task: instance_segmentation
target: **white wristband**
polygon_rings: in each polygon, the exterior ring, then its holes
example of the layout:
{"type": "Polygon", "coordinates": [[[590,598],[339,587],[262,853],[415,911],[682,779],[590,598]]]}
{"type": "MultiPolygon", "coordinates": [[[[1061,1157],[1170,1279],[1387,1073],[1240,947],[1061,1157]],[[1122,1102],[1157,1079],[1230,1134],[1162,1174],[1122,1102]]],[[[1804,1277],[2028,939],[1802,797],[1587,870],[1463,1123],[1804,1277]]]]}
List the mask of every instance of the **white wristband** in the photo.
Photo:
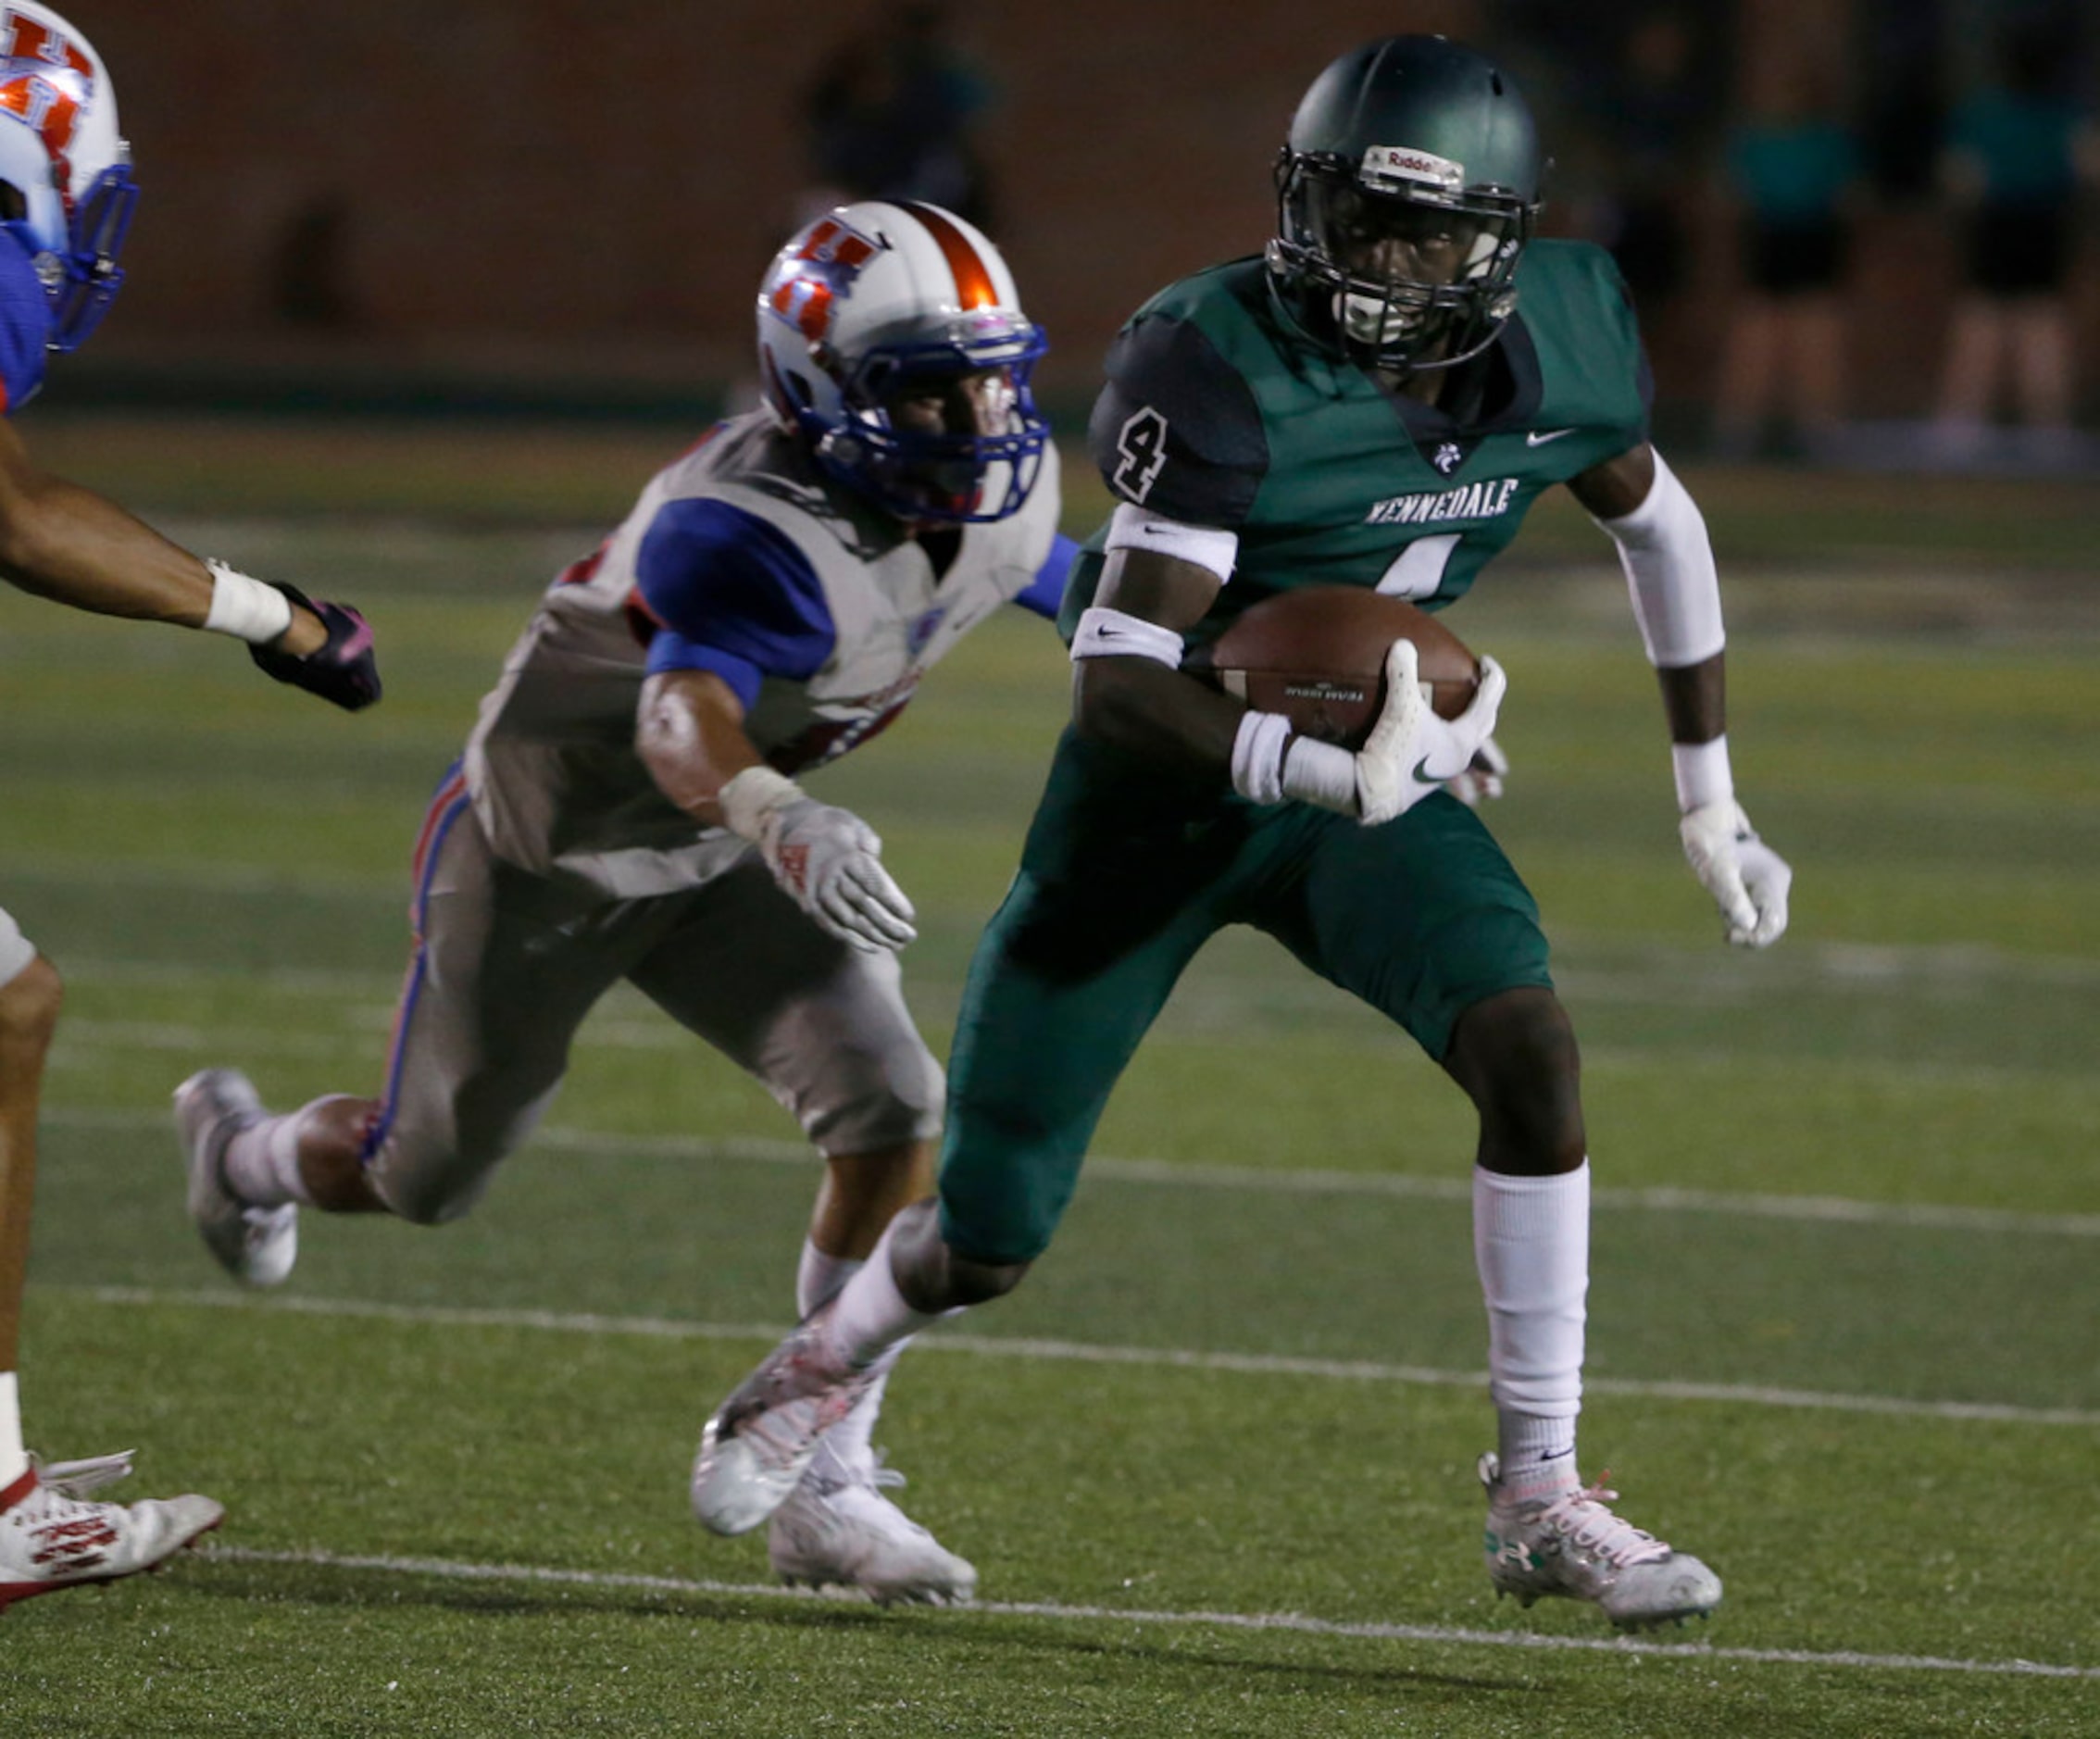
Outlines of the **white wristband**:
{"type": "Polygon", "coordinates": [[[770,815],[806,794],[794,781],[768,766],[758,765],[744,769],[722,785],[716,797],[727,827],[734,834],[751,843],[762,843],[765,819],[770,815]]]}
{"type": "Polygon", "coordinates": [[[1105,553],[1123,548],[1144,549],[1204,568],[1223,583],[1231,579],[1237,560],[1238,534],[1224,529],[1194,526],[1172,520],[1126,500],[1116,505],[1105,542],[1105,553]]]}
{"type": "Polygon", "coordinates": [[[214,579],[212,600],[203,627],[207,631],[223,633],[256,644],[266,644],[281,637],[292,624],[292,603],[282,593],[215,559],[206,563],[214,579]]]}
{"type": "Polygon", "coordinates": [[[1284,757],[1281,782],[1284,796],[1345,814],[1357,815],[1360,809],[1356,774],[1356,757],[1345,748],[1300,735],[1292,741],[1284,757]]]}
{"type": "Polygon", "coordinates": [[[1671,753],[1676,789],[1681,814],[1712,803],[1732,800],[1733,789],[1726,733],[1701,744],[1672,744],[1671,753]]]}
{"type": "Polygon", "coordinates": [[[1293,732],[1289,719],[1282,715],[1249,709],[1244,714],[1235,738],[1231,762],[1231,781],[1234,791],[1256,804],[1271,805],[1283,801],[1282,764],[1293,732]]]}
{"type": "Polygon", "coordinates": [[[1069,653],[1073,661],[1098,657],[1138,657],[1178,670],[1184,652],[1183,637],[1171,629],[1111,607],[1095,606],[1085,610],[1080,618],[1069,653]]]}

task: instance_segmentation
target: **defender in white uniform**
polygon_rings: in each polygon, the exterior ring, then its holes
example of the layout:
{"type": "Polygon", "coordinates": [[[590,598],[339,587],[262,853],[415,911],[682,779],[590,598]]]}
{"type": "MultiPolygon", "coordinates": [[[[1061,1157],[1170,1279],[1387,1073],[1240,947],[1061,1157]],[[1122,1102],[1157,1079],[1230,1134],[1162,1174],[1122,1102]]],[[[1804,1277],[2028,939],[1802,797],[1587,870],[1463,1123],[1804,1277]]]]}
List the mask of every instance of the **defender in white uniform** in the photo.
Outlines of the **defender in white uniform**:
{"type": "MultiPolygon", "coordinates": [[[[835,210],[788,243],[761,285],[757,318],[766,407],[721,423],[651,482],[613,537],[554,582],[484,704],[463,758],[441,785],[415,849],[415,953],[380,1097],[329,1097],[273,1118],[238,1071],[206,1070],[176,1092],[194,1218],[218,1259],[247,1284],[279,1284],[294,1264],[298,1205],[439,1222],[466,1213],[556,1094],[576,1028],[606,990],[624,979],[761,1081],[794,1116],[827,1162],[798,1275],[798,1310],[814,1309],[856,1270],[895,1210],[929,1187],[944,1081],[902,1001],[896,951],[913,937],[911,905],[881,865],[880,839],[857,816],[808,796],[794,778],[881,732],[960,635],[1008,601],[1054,615],[1073,545],[1057,534],[1056,457],[1028,387],[1044,339],[1020,310],[1008,270],[981,233],[937,207],[872,202],[835,210]]],[[[967,1600],[975,1572],[881,1497],[869,1441],[879,1386],[773,1525],[772,1560],[789,1580],[856,1584],[883,1600],[967,1600]]]]}

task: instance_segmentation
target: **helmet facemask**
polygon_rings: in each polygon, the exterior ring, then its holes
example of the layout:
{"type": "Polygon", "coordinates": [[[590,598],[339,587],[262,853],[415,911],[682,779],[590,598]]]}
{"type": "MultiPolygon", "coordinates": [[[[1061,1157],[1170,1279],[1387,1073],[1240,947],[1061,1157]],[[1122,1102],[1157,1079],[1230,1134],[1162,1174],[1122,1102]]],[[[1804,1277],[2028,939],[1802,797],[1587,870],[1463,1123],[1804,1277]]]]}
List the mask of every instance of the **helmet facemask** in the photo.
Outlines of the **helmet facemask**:
{"type": "Polygon", "coordinates": [[[1031,379],[1035,362],[1048,348],[1040,328],[1018,315],[988,310],[961,317],[944,332],[884,342],[849,361],[817,350],[812,356],[838,382],[844,416],[835,425],[810,414],[798,415],[820,465],[897,519],[911,522],[979,523],[1007,518],[1024,504],[1040,472],[1050,430],[1032,398],[1031,379]],[[895,408],[915,398],[952,396],[959,380],[983,377],[969,394],[979,409],[970,428],[933,432],[910,426],[895,408]]]}
{"type": "Polygon", "coordinates": [[[1381,148],[1358,164],[1327,154],[1283,152],[1278,162],[1279,231],[1267,249],[1269,268],[1300,323],[1363,366],[1417,370],[1447,368],[1475,357],[1490,344],[1516,306],[1514,272],[1535,219],[1536,205],[1497,188],[1460,185],[1456,175],[1440,175],[1435,156],[1381,148]]]}
{"type": "Polygon", "coordinates": [[[65,255],[44,255],[36,261],[54,311],[47,344],[51,350],[66,354],[79,347],[99,324],[126,276],[117,260],[131,222],[139,190],[125,163],[104,170],[70,213],[70,244],[65,255]]]}

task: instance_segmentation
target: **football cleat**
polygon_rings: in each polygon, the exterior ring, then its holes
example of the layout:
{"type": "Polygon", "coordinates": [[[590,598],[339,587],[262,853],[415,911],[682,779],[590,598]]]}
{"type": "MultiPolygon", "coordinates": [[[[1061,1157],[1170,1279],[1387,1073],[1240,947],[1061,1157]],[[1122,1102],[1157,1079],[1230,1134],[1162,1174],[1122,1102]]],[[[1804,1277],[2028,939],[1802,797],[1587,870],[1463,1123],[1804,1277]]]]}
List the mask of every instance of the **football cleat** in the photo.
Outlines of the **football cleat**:
{"type": "Polygon", "coordinates": [[[771,1518],[769,1538],[769,1558],[774,1570],[789,1585],[840,1585],[862,1589],[879,1604],[960,1605],[974,1598],[977,1578],[973,1565],[944,1548],[929,1531],[905,1515],[879,1488],[902,1486],[904,1475],[871,1465],[842,1479],[812,1469],[771,1518]]]}
{"type": "Polygon", "coordinates": [[[175,1124],[188,1167],[188,1210],[206,1245],[227,1271],[244,1285],[262,1289],[281,1284],[292,1271],[297,1254],[297,1206],[256,1207],[243,1203],[227,1188],[222,1172],[223,1153],[233,1134],[266,1115],[258,1096],[245,1075],[231,1069],[210,1069],[193,1075],[177,1088],[173,1096],[175,1124]]]}
{"type": "Polygon", "coordinates": [[[1606,1506],[1619,1495],[1602,1486],[1573,1487],[1535,1498],[1518,1501],[1501,1484],[1498,1458],[1491,1451],[1478,1465],[1490,1507],[1484,1542],[1487,1570],[1498,1595],[1513,1595],[1526,1608],[1544,1595],[1592,1601],[1621,1630],[1640,1629],[1712,1613],[1722,1598],[1721,1581],[1704,1563],[1624,1520],[1606,1506]]]}
{"type": "Polygon", "coordinates": [[[0,1612],[13,1602],[80,1585],[111,1581],[153,1570],[223,1520],[224,1509],[218,1502],[196,1495],[125,1505],[87,1501],[85,1495],[131,1473],[131,1451],[81,1461],[40,1467],[33,1459],[28,1471],[0,1493],[0,1612]]]}
{"type": "Polygon", "coordinates": [[[696,1516],[712,1533],[739,1535],[767,1520],[793,1494],[814,1459],[823,1433],[847,1415],[881,1374],[879,1369],[853,1370],[830,1352],[825,1332],[835,1306],[830,1301],[813,1312],[772,1351],[706,1423],[691,1478],[691,1500],[696,1516]]]}

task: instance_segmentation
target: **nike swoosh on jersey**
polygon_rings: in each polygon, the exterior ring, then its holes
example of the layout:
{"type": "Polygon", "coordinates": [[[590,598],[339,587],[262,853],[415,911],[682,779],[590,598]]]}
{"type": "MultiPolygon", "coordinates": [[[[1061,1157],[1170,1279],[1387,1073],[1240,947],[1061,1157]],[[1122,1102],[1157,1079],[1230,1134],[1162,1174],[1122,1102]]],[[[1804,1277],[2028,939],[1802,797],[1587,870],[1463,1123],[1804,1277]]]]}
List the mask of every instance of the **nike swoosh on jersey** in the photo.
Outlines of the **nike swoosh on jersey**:
{"type": "Polygon", "coordinates": [[[1527,432],[1526,439],[1527,446],[1534,446],[1556,440],[1577,432],[1576,428],[1569,427],[1549,431],[1531,431],[1527,432]]]}

